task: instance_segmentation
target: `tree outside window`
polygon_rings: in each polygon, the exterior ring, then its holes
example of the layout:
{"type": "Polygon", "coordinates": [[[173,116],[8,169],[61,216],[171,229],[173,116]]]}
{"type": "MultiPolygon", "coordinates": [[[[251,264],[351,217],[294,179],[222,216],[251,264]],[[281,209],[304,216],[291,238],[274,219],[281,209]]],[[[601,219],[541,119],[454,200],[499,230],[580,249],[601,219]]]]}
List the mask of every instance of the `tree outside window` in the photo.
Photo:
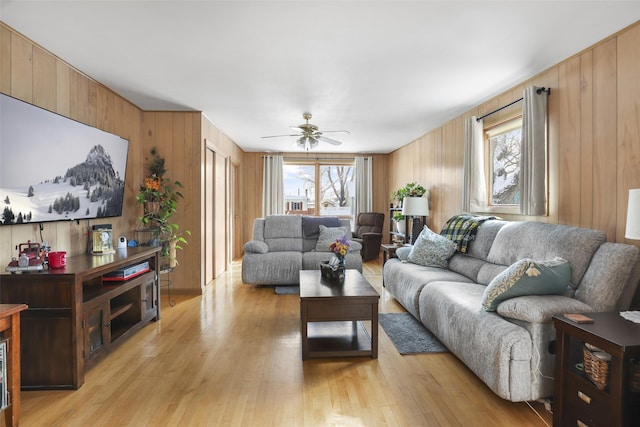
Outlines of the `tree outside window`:
{"type": "Polygon", "coordinates": [[[489,194],[490,206],[506,206],[519,205],[520,199],[520,169],[521,139],[522,131],[521,127],[522,119],[518,117],[486,131],[490,163],[490,170],[489,179],[490,183],[489,194]]]}
{"type": "Polygon", "coordinates": [[[351,165],[320,165],[320,215],[353,216],[353,199],[355,190],[354,173],[354,167],[351,165]]]}

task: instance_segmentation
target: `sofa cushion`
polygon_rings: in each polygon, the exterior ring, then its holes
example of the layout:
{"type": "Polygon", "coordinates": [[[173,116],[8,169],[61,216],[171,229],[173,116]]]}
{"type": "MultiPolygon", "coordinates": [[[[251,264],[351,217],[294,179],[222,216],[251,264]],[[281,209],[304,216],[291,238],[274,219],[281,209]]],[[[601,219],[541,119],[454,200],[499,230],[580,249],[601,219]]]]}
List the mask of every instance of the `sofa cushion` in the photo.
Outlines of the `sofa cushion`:
{"type": "Polygon", "coordinates": [[[533,344],[530,334],[523,328],[492,312],[481,310],[481,302],[485,286],[470,283],[433,282],[423,288],[419,297],[420,320],[450,351],[460,359],[500,397],[513,401],[530,400],[532,385],[533,344]]]}
{"type": "Polygon", "coordinates": [[[481,270],[488,262],[457,252],[448,260],[448,269],[449,269],[465,276],[476,282],[487,285],[489,282],[481,283],[478,279],[478,275],[481,270]]]}
{"type": "Polygon", "coordinates": [[[612,311],[627,310],[630,306],[639,278],[639,267],[640,256],[638,248],[632,245],[616,243],[605,243],[598,248],[586,273],[579,287],[575,293],[574,298],[588,304],[598,311],[612,311]]]}
{"type": "Polygon", "coordinates": [[[327,227],[323,225],[319,225],[319,236],[315,247],[315,251],[320,252],[328,252],[331,250],[329,248],[332,243],[339,239],[349,235],[349,231],[347,227],[327,227]]]}
{"type": "Polygon", "coordinates": [[[299,215],[272,215],[265,218],[264,229],[264,239],[269,247],[269,252],[284,251],[302,251],[302,217],[299,215]]]}
{"type": "Polygon", "coordinates": [[[242,266],[242,277],[243,283],[249,283],[269,285],[299,284],[299,272],[302,268],[302,253],[297,251],[279,251],[262,254],[252,253],[245,253],[243,257],[242,266]]]}
{"type": "Polygon", "coordinates": [[[466,282],[471,283],[471,280],[459,274],[446,269],[431,267],[427,267],[393,258],[390,258],[385,264],[383,270],[383,282],[385,287],[403,307],[413,314],[416,318],[420,318],[418,298],[423,288],[433,281],[462,282],[466,282]]]}
{"type": "Polygon", "coordinates": [[[275,238],[302,238],[302,217],[299,215],[270,215],[265,218],[264,229],[264,239],[275,238]]]}
{"type": "Polygon", "coordinates": [[[539,262],[529,259],[519,260],[494,278],[485,289],[482,301],[482,307],[487,311],[495,311],[497,307],[502,301],[519,296],[530,295],[544,295],[561,294],[568,289],[571,272],[571,266],[567,261],[561,258],[555,258],[555,260],[539,262]]]}
{"type": "Polygon", "coordinates": [[[420,265],[442,268],[446,268],[448,259],[454,254],[457,246],[454,242],[432,231],[426,225],[416,240],[408,256],[408,261],[420,265]]]}
{"type": "Polygon", "coordinates": [[[491,247],[492,246],[496,236],[501,228],[509,222],[502,220],[489,220],[482,223],[482,224],[478,229],[474,240],[469,245],[466,255],[483,260],[487,260],[491,247]]]}
{"type": "Polygon", "coordinates": [[[552,316],[561,313],[586,313],[595,311],[592,307],[573,298],[560,295],[529,295],[514,298],[504,301],[498,305],[496,312],[500,315],[507,318],[519,320],[532,323],[547,323],[552,321],[552,316]]]}
{"type": "Polygon", "coordinates": [[[527,258],[539,260],[548,260],[558,256],[568,260],[572,268],[571,282],[572,288],[576,288],[580,283],[593,256],[598,247],[606,241],[606,234],[600,231],[580,228],[557,224],[552,224],[537,222],[511,222],[504,225],[497,233],[487,259],[490,263],[508,266],[521,259],[527,258]]]}

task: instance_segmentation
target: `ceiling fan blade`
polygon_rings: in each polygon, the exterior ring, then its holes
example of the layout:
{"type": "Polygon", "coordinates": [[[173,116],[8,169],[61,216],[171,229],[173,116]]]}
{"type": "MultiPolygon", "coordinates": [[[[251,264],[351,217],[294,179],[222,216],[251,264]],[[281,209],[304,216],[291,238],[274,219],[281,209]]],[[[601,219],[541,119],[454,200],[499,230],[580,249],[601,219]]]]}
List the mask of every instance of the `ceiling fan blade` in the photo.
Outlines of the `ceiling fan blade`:
{"type": "Polygon", "coordinates": [[[322,133],[345,133],[350,135],[350,132],[347,130],[322,130],[322,133]]]}
{"type": "Polygon", "coordinates": [[[268,138],[285,137],[298,137],[302,135],[300,134],[282,134],[284,135],[279,135],[263,136],[260,138],[268,138]]]}
{"type": "Polygon", "coordinates": [[[321,141],[326,142],[333,145],[341,145],[342,143],[342,142],[323,136],[318,136],[317,138],[321,141]]]}

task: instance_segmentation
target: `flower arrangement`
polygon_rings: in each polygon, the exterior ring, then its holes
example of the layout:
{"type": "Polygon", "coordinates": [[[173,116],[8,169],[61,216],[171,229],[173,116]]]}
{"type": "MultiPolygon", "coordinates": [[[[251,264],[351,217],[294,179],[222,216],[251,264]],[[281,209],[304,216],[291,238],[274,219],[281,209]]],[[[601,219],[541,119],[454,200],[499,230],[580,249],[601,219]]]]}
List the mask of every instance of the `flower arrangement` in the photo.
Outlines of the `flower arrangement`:
{"type": "Polygon", "coordinates": [[[345,235],[330,244],[329,249],[335,256],[329,261],[323,261],[320,265],[321,273],[322,277],[332,283],[343,283],[345,278],[345,272],[346,268],[345,263],[345,258],[350,246],[350,242],[345,235]]]}
{"type": "Polygon", "coordinates": [[[329,249],[337,257],[339,261],[343,262],[349,249],[350,242],[345,235],[330,244],[329,249]]]}

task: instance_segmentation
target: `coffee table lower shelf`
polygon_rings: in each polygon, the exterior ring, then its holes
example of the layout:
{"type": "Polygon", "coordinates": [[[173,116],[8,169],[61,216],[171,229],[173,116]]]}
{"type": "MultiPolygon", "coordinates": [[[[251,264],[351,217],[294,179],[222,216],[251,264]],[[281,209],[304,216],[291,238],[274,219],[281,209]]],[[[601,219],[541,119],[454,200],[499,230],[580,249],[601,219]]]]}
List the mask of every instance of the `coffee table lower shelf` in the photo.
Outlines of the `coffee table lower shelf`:
{"type": "Polygon", "coordinates": [[[362,321],[338,321],[334,322],[311,322],[307,323],[308,358],[319,358],[353,356],[373,356],[372,349],[372,340],[370,334],[365,325],[362,321]]]}

